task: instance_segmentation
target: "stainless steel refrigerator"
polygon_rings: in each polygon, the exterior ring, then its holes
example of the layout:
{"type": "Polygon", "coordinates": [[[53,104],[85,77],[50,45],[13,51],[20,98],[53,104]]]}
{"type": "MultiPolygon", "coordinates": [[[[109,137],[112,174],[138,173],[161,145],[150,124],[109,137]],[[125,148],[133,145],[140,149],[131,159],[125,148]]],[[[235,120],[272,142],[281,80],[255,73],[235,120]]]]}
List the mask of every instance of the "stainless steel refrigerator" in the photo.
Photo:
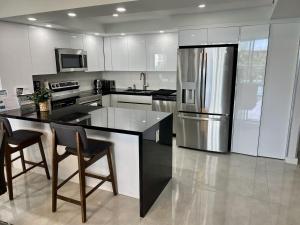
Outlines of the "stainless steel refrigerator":
{"type": "Polygon", "coordinates": [[[210,151],[221,152],[230,152],[233,103],[235,82],[237,50],[237,45],[221,45],[219,46],[206,46],[195,48],[180,47],[178,51],[177,92],[177,108],[178,112],[177,129],[177,133],[176,137],[178,146],[210,151]]]}

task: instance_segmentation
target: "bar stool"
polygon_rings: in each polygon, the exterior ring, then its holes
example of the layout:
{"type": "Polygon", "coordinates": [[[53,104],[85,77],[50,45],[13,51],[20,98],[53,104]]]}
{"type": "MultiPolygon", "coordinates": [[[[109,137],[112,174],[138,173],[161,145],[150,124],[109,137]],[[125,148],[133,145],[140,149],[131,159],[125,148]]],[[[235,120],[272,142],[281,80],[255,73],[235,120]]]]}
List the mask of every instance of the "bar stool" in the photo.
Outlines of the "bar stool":
{"type": "Polygon", "coordinates": [[[52,211],[56,213],[57,207],[57,199],[61,200],[81,206],[82,222],[86,223],[86,198],[99,188],[101,185],[107,181],[112,183],[112,186],[114,195],[118,195],[112,161],[111,154],[112,143],[108,142],[102,141],[87,138],[84,128],[79,126],[70,126],[52,123],[50,125],[52,129],[53,137],[53,169],[52,192],[52,211]],[[71,155],[77,156],[78,160],[78,170],[71,175],[65,180],[58,185],[58,163],[70,156],[71,155]],[[80,201],[60,195],[57,193],[59,189],[78,173],[79,173],[80,201]],[[106,155],[109,169],[109,175],[107,176],[98,175],[86,172],[85,169],[106,155]],[[102,180],[86,194],[85,186],[86,188],[85,177],[89,177],[102,180]],[[57,146],[60,145],[65,146],[65,151],[63,154],[59,155],[57,151],[57,146]]]}
{"type": "Polygon", "coordinates": [[[10,200],[13,200],[13,187],[12,180],[26,173],[36,167],[40,167],[44,168],[48,181],[50,178],[50,176],[46,159],[41,139],[42,133],[36,131],[28,130],[20,130],[12,131],[10,123],[8,119],[0,116],[0,122],[2,122],[4,126],[4,133],[5,137],[4,139],[6,143],[4,143],[5,153],[5,162],[7,182],[9,197],[10,200]],[[25,160],[24,153],[23,149],[35,144],[38,144],[42,160],[43,161],[37,162],[39,163],[25,160]],[[23,171],[13,176],[12,175],[12,163],[20,158],[21,160],[23,171]],[[12,154],[17,152],[21,155],[13,159],[11,157],[12,154]],[[30,165],[30,167],[26,169],[26,164],[30,165]]]}

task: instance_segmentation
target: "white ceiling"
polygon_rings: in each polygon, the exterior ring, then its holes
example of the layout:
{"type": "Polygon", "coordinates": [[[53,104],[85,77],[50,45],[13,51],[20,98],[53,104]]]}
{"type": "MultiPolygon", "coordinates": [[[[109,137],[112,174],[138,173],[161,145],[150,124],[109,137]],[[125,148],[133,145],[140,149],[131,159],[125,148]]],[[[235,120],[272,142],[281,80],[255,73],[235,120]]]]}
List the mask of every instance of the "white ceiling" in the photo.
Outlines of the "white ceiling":
{"type": "Polygon", "coordinates": [[[300,16],[300,0],[278,0],[278,1],[274,10],[273,14],[272,19],[277,19],[294,18],[299,18],[300,16]]]}
{"type": "MultiPolygon", "coordinates": [[[[247,9],[258,7],[271,6],[273,5],[273,0],[138,0],[119,3],[76,8],[71,10],[77,13],[77,18],[70,18],[66,15],[70,10],[62,10],[49,12],[29,14],[39,20],[35,22],[31,22],[27,20],[28,15],[2,18],[2,20],[20,23],[37,25],[40,26],[45,26],[45,24],[52,24],[54,28],[77,32],[94,32],[105,33],[105,28],[118,23],[143,21],[156,19],[164,20],[176,15],[195,14],[203,14],[230,10],[247,9]],[[127,9],[126,13],[120,13],[120,16],[116,18],[112,17],[113,14],[117,6],[123,6],[127,9]],[[203,9],[196,7],[201,3],[205,3],[207,7],[203,9]]],[[[29,0],[32,1],[42,1],[40,0],[29,0]]],[[[108,0],[102,0],[103,4],[104,1],[108,2],[108,0]]],[[[51,0],[55,2],[60,0],[51,0]]],[[[8,0],[11,1],[18,1],[16,0],[8,0]]],[[[98,5],[101,1],[98,0],[98,5]]],[[[90,2],[92,1],[84,0],[90,2]]]]}

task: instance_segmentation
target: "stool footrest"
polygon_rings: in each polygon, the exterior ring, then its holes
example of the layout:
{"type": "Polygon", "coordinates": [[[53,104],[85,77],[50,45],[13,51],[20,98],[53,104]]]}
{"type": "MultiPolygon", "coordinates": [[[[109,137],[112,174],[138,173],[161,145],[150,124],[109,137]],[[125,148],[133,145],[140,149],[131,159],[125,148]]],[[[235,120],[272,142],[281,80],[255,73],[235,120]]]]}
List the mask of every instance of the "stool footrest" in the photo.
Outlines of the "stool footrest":
{"type": "Polygon", "coordinates": [[[86,192],[86,196],[85,194],[86,198],[99,188],[99,187],[107,181],[103,180],[94,187],[87,193],[86,192]]]}
{"type": "Polygon", "coordinates": [[[86,172],[85,174],[88,178],[89,177],[102,180],[107,181],[111,181],[110,176],[111,175],[105,176],[107,177],[103,176],[94,174],[86,172]]]}
{"type": "Polygon", "coordinates": [[[75,204],[80,206],[81,204],[81,202],[77,200],[67,197],[61,195],[57,195],[57,198],[64,201],[75,204]]]}
{"type": "MultiPolygon", "coordinates": [[[[13,176],[12,179],[14,179],[20,176],[21,175],[25,174],[26,173],[34,168],[39,166],[40,167],[45,167],[40,165],[44,162],[42,161],[38,163],[32,163],[31,161],[31,165],[33,165],[22,172],[13,176]]],[[[28,164],[30,164],[29,162],[28,164]]]]}
{"type": "Polygon", "coordinates": [[[61,183],[57,186],[57,190],[58,190],[70,180],[76,175],[77,175],[79,171],[78,170],[75,172],[66,179],[61,183]]]}

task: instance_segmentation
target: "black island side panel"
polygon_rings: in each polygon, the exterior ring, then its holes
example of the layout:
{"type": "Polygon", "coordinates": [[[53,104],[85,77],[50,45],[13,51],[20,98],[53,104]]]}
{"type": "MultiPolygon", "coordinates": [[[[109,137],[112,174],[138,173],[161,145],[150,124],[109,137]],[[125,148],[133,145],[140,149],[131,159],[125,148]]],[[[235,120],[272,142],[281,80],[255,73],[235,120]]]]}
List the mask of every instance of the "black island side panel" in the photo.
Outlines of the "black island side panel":
{"type": "Polygon", "coordinates": [[[159,123],[149,129],[143,133],[140,137],[140,216],[144,217],[166,186],[172,177],[172,137],[173,121],[172,114],[159,123]],[[157,141],[157,135],[160,138],[157,141]]]}

